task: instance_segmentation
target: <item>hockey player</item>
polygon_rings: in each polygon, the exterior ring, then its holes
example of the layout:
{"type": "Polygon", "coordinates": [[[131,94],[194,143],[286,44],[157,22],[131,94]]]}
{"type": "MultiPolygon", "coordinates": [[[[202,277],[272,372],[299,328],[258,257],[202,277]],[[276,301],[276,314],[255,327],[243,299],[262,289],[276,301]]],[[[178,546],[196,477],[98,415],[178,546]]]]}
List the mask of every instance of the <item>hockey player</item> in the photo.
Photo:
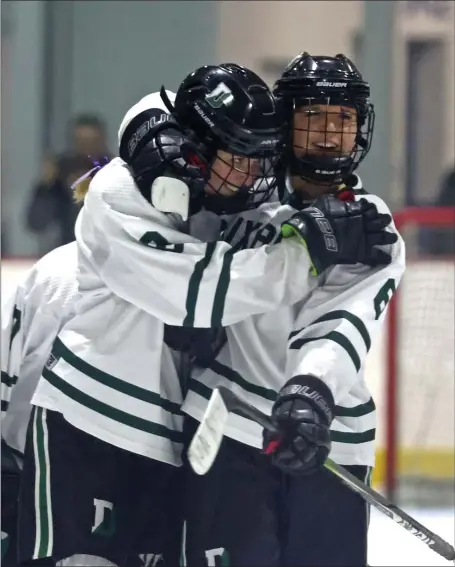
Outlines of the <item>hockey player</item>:
{"type": "MultiPolygon", "coordinates": [[[[30,402],[42,370],[50,354],[53,341],[65,322],[73,316],[77,292],[77,248],[74,242],[52,250],[38,261],[19,284],[13,294],[2,302],[1,362],[2,378],[1,400],[2,410],[1,436],[2,540],[2,566],[7,567],[17,566],[17,503],[27,428],[31,410],[30,402]]],[[[82,202],[88,187],[88,179],[75,188],[75,202],[82,202]]],[[[47,564],[44,560],[41,565],[47,564]]]]}
{"type": "MultiPolygon", "coordinates": [[[[383,321],[387,306],[399,284],[405,268],[405,248],[401,237],[392,250],[392,264],[380,270],[334,269],[325,285],[333,282],[344,289],[343,303],[321,305],[323,298],[322,289],[315,292],[310,302],[299,309],[289,338],[286,377],[290,380],[281,388],[272,410],[272,415],[281,428],[280,444],[273,454],[273,461],[288,477],[281,502],[287,508],[287,520],[282,537],[282,564],[308,566],[367,565],[368,505],[361,497],[350,490],[322,466],[328,454],[364,482],[369,483],[374,464],[376,415],[375,405],[365,380],[365,359],[383,321]]],[[[356,198],[351,175],[370,149],[373,132],[374,113],[368,86],[353,63],[344,55],[311,57],[308,53],[303,53],[290,63],[274,90],[293,113],[293,149],[289,161],[290,186],[294,189],[294,205],[301,209],[306,199],[319,196],[323,192],[338,191],[341,199],[356,198]]],[[[367,195],[381,211],[389,211],[384,203],[377,197],[367,195]]],[[[264,433],[264,448],[274,439],[268,434],[264,433]]]]}
{"type": "MultiPolygon", "coordinates": [[[[17,566],[17,504],[27,428],[31,410],[30,402],[42,370],[49,356],[53,342],[63,324],[72,317],[77,293],[77,250],[75,242],[53,249],[37,262],[19,284],[13,294],[2,301],[1,362],[2,385],[1,392],[2,423],[1,428],[2,550],[2,566],[7,567],[17,566]]],[[[75,202],[82,202],[88,187],[88,180],[75,189],[75,202]]],[[[43,560],[42,565],[48,564],[43,560]]]]}
{"type": "MultiPolygon", "coordinates": [[[[27,436],[20,496],[20,561],[50,557],[75,565],[73,555],[91,554],[90,564],[120,563],[127,553],[165,553],[178,526],[180,445],[181,441],[181,390],[172,351],[164,344],[165,324],[194,327],[229,324],[294,300],[313,284],[308,272],[313,264],[322,269],[339,261],[353,261],[348,247],[343,246],[333,255],[323,249],[323,235],[311,215],[299,214],[302,231],[305,225],[306,246],[291,241],[257,250],[238,251],[222,241],[205,244],[184,233],[188,203],[192,213],[201,205],[201,194],[217,197],[222,204],[214,207],[214,199],[207,198],[207,208],[233,211],[228,199],[237,200],[236,210],[249,209],[274,187],[261,188],[271,175],[262,162],[276,158],[283,121],[265,84],[249,71],[231,65],[205,69],[203,88],[194,82],[197,72],[182,84],[176,104],[184,122],[185,111],[192,112],[205,136],[191,135],[169,119],[157,93],[128,112],[119,132],[120,157],[101,170],[93,181],[76,225],[78,293],[74,317],[66,324],[55,341],[32,401],[34,407],[27,436]]],[[[326,218],[341,243],[356,236],[365,245],[355,251],[355,258],[377,263],[378,257],[366,244],[371,230],[380,238],[387,220],[370,207],[363,206],[339,208],[334,215],[327,205],[326,218]]]]}
{"type": "MultiPolygon", "coordinates": [[[[379,267],[355,265],[333,267],[318,277],[318,285],[292,306],[283,306],[274,312],[251,317],[226,329],[228,342],[208,368],[194,368],[183,410],[193,418],[186,421],[188,443],[195,431],[213,387],[223,385],[273,417],[281,427],[280,443],[270,460],[259,449],[267,449],[276,439],[256,424],[234,413],[229,416],[227,435],[211,471],[201,478],[188,470],[186,545],[187,565],[216,564],[215,556],[225,556],[218,561],[233,565],[366,565],[367,505],[322,467],[328,455],[367,483],[374,463],[375,407],[364,378],[364,360],[383,321],[388,302],[397,288],[404,270],[404,244],[392,224],[395,243],[385,249],[392,257],[391,264],[379,267]]],[[[282,223],[297,210],[318,211],[310,205],[322,195],[333,194],[342,202],[357,202],[364,197],[383,213],[390,214],[382,199],[353,188],[360,183],[354,172],[369,150],[373,133],[374,112],[368,85],[347,57],[313,57],[302,53],[291,62],[274,92],[286,104],[292,119],[281,192],[288,204],[264,204],[246,221],[239,218],[225,228],[224,237],[236,250],[278,241],[282,223]]]]}

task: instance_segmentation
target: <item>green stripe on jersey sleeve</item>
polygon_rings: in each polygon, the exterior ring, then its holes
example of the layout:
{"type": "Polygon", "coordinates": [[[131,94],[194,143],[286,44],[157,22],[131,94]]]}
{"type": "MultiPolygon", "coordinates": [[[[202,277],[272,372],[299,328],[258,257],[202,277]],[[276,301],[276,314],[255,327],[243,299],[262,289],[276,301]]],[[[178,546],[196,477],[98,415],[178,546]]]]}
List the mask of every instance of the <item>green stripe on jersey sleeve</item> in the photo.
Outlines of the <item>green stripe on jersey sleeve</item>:
{"type": "MultiPolygon", "coordinates": [[[[373,441],[375,440],[375,429],[371,429],[364,432],[356,433],[333,431],[330,432],[332,441],[337,442],[351,444],[356,444],[373,441]]],[[[358,405],[351,408],[346,408],[338,406],[335,406],[335,416],[342,416],[359,417],[371,413],[368,410],[374,411],[375,407],[372,398],[367,403],[358,405]]],[[[210,398],[213,390],[204,384],[192,378],[189,382],[189,390],[199,395],[208,401],[210,398]]],[[[233,413],[243,417],[241,413],[234,411],[233,413]]]]}
{"type": "Polygon", "coordinates": [[[210,398],[213,391],[213,390],[204,384],[198,381],[193,378],[192,377],[189,381],[189,385],[188,389],[196,393],[208,401],[210,398]]]}
{"type": "MultiPolygon", "coordinates": [[[[192,378],[189,382],[189,390],[197,394],[209,402],[213,390],[204,384],[192,378]]],[[[231,413],[235,414],[245,419],[248,419],[242,413],[237,410],[233,410],[231,413]]]]}
{"type": "MultiPolygon", "coordinates": [[[[362,417],[371,413],[376,409],[373,399],[371,397],[368,402],[350,407],[345,407],[336,405],[334,411],[334,417],[362,417]]],[[[209,400],[213,391],[213,390],[204,384],[193,378],[191,378],[189,382],[189,390],[191,390],[207,400],[209,400]]],[[[275,392],[275,399],[277,395],[275,392]]]]}
{"type": "Polygon", "coordinates": [[[211,260],[216,248],[217,242],[209,242],[206,246],[206,251],[204,257],[196,263],[192,274],[189,281],[186,302],[186,307],[187,313],[183,323],[184,327],[194,327],[195,314],[199,291],[204,272],[211,260]]]}
{"type": "Polygon", "coordinates": [[[277,394],[275,390],[259,386],[248,381],[244,378],[235,370],[215,360],[208,367],[214,372],[236,384],[248,392],[256,395],[270,401],[275,401],[277,394]]]}
{"type": "Polygon", "coordinates": [[[349,444],[358,444],[375,441],[375,437],[376,429],[371,429],[363,432],[349,432],[331,431],[330,433],[332,442],[335,442],[349,444]]]}
{"type": "Polygon", "coordinates": [[[48,369],[44,367],[42,375],[49,383],[68,397],[80,404],[95,412],[115,421],[135,429],[166,438],[173,442],[178,443],[182,443],[182,432],[173,430],[163,425],[155,423],[133,415],[113,407],[90,396],[76,388],[48,369]]]}
{"type": "Polygon", "coordinates": [[[227,294],[230,282],[231,266],[235,251],[233,249],[226,252],[224,257],[221,271],[215,293],[211,319],[211,326],[216,327],[221,326],[224,312],[227,294]]]}
{"type": "Polygon", "coordinates": [[[61,358],[75,369],[96,381],[104,385],[136,399],[158,406],[175,415],[181,415],[180,404],[164,399],[158,394],[120,379],[110,374],[100,370],[83,360],[70,351],[59,338],[55,339],[51,354],[56,358],[61,358]]]}
{"type": "Polygon", "coordinates": [[[337,404],[334,409],[334,417],[361,417],[369,414],[375,411],[376,409],[374,402],[372,398],[371,398],[365,403],[350,407],[338,406],[337,404]]]}
{"type": "Polygon", "coordinates": [[[329,340],[335,342],[341,346],[347,353],[351,359],[358,373],[361,367],[361,361],[359,356],[355,348],[349,339],[346,338],[342,333],[335,331],[331,331],[326,335],[321,337],[317,337],[305,339],[297,339],[290,344],[289,348],[296,350],[311,342],[322,340],[329,340]]]}
{"type": "MultiPolygon", "coordinates": [[[[344,319],[350,322],[358,331],[364,341],[368,353],[371,346],[371,339],[367,328],[364,322],[356,315],[345,310],[337,310],[328,313],[322,316],[308,325],[305,329],[306,329],[310,326],[318,323],[327,321],[340,319],[344,319]]],[[[300,330],[292,332],[289,337],[290,340],[295,336],[303,331],[304,329],[300,329],[300,330]]]]}

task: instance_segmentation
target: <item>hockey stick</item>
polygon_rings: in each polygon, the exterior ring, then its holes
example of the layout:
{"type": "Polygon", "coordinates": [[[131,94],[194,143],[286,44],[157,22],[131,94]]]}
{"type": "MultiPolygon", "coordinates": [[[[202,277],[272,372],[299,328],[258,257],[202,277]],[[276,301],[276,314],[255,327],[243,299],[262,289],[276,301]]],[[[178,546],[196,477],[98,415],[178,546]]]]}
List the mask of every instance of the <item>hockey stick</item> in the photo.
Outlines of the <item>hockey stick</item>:
{"type": "MultiPolygon", "coordinates": [[[[206,474],[213,464],[221,445],[229,413],[235,410],[239,414],[256,422],[268,430],[276,432],[276,428],[268,416],[249,404],[238,398],[235,393],[221,386],[213,390],[210,400],[202,420],[190,444],[188,451],[188,459],[193,470],[200,475],[206,474]]],[[[338,477],[346,486],[363,497],[366,501],[412,534],[438,554],[451,561],[455,561],[455,551],[453,546],[424,526],[357,478],[344,468],[328,458],[324,466],[338,477]]]]}

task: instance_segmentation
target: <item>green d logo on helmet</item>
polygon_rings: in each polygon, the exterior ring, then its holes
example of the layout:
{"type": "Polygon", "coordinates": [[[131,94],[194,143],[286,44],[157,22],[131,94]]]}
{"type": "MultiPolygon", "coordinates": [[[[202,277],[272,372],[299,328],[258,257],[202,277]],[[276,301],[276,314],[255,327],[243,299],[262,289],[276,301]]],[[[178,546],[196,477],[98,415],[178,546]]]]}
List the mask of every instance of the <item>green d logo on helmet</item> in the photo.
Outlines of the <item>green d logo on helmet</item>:
{"type": "Polygon", "coordinates": [[[219,108],[223,105],[228,106],[234,101],[234,97],[231,90],[221,81],[219,84],[213,91],[206,95],[206,101],[215,109],[219,108]]]}

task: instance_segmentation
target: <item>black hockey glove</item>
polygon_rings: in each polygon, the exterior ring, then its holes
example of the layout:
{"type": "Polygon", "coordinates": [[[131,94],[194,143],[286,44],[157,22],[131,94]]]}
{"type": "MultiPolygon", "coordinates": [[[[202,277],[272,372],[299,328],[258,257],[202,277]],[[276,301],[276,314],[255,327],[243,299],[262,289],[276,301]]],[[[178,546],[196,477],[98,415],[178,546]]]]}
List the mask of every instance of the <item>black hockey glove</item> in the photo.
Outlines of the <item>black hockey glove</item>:
{"type": "Polygon", "coordinates": [[[329,454],[331,448],[330,427],[333,419],[334,401],[331,391],[323,381],[311,375],[296,376],[288,381],[279,393],[272,410],[272,418],[279,431],[277,435],[264,429],[263,436],[263,448],[265,452],[271,455],[272,462],[284,472],[295,475],[301,475],[312,474],[322,467],[329,454]]]}
{"type": "Polygon", "coordinates": [[[311,207],[301,210],[284,223],[281,230],[284,237],[298,237],[307,248],[313,265],[312,274],[316,276],[329,267],[338,264],[352,264],[361,263],[371,266],[388,265],[391,261],[391,255],[376,246],[394,244],[397,240],[397,235],[385,230],[392,220],[390,215],[379,213],[375,205],[364,198],[358,201],[344,202],[332,195],[325,195],[316,200],[311,207]]]}
{"type": "Polygon", "coordinates": [[[144,197],[149,201],[151,200],[151,188],[154,181],[159,177],[163,176],[176,178],[187,184],[192,198],[198,197],[202,194],[208,178],[209,169],[208,165],[198,153],[196,148],[186,137],[179,127],[171,123],[166,123],[156,130],[154,137],[135,153],[129,165],[136,183],[144,197]]]}

